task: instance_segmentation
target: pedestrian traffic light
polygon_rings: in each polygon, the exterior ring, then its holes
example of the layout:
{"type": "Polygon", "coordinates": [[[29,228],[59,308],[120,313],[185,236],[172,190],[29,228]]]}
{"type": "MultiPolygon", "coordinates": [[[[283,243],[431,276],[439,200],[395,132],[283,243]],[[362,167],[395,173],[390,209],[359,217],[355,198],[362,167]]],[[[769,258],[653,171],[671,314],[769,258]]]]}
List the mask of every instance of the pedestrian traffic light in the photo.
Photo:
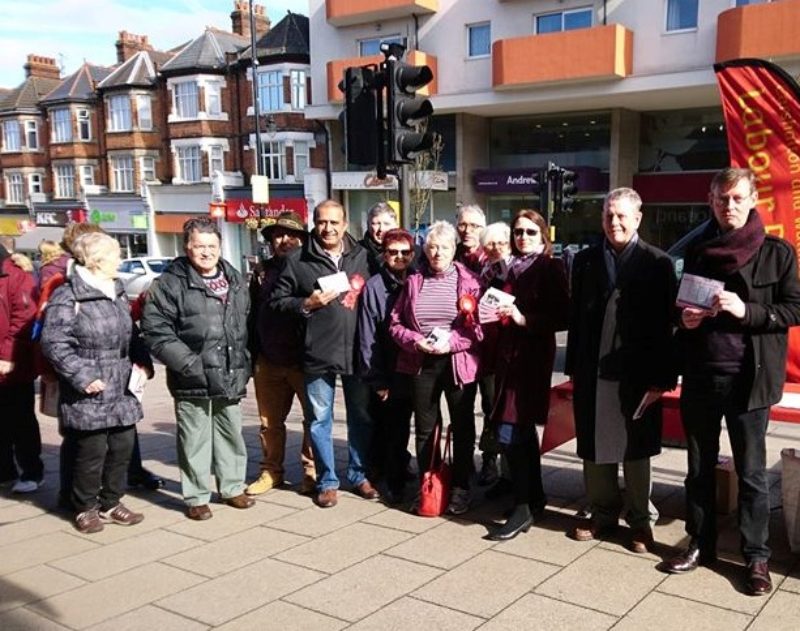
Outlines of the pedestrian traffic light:
{"type": "Polygon", "coordinates": [[[379,155],[383,150],[382,130],[383,126],[383,114],[378,92],[379,78],[375,67],[346,67],[343,80],[337,85],[344,94],[344,108],[339,118],[343,122],[345,143],[344,149],[348,164],[375,166],[379,161],[379,155]]]}
{"type": "Polygon", "coordinates": [[[433,107],[429,99],[416,97],[416,91],[433,81],[433,72],[428,65],[414,66],[390,57],[384,63],[386,84],[388,133],[387,161],[392,164],[399,164],[411,162],[417,153],[431,149],[434,142],[434,135],[424,129],[420,129],[420,125],[428,120],[433,113],[433,107]]]}
{"type": "Polygon", "coordinates": [[[558,186],[560,193],[560,209],[564,212],[571,212],[575,202],[575,195],[578,190],[576,183],[576,172],[565,169],[560,169],[558,180],[558,186]]]}

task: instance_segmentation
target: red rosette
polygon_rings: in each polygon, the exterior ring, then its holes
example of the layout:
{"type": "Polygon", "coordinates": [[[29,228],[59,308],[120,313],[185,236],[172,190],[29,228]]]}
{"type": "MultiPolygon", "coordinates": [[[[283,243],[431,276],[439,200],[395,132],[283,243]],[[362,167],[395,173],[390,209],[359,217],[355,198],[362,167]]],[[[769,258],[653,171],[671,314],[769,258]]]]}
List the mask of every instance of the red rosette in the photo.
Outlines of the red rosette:
{"type": "Polygon", "coordinates": [[[351,289],[346,294],[342,300],[342,305],[351,310],[356,308],[358,296],[359,296],[365,285],[365,279],[359,274],[354,274],[349,281],[351,289]]]}
{"type": "Polygon", "coordinates": [[[362,290],[365,285],[365,279],[359,274],[354,274],[350,279],[350,286],[352,291],[359,292],[362,290]]]}
{"type": "Polygon", "coordinates": [[[474,326],[474,314],[477,308],[477,299],[471,294],[464,294],[459,297],[458,306],[459,313],[463,315],[467,326],[474,326]]]}

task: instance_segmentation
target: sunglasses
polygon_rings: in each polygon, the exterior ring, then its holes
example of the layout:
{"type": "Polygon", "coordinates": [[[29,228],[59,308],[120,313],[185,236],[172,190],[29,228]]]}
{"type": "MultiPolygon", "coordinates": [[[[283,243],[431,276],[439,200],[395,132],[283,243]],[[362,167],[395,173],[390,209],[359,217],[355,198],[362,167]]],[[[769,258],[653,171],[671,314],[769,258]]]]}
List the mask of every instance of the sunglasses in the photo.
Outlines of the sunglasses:
{"type": "Polygon", "coordinates": [[[529,228],[525,229],[521,228],[517,228],[513,230],[514,237],[531,236],[535,236],[540,234],[540,230],[536,229],[529,228]]]}
{"type": "Polygon", "coordinates": [[[388,249],[384,252],[390,256],[398,256],[407,257],[412,253],[412,249],[388,249]]]}

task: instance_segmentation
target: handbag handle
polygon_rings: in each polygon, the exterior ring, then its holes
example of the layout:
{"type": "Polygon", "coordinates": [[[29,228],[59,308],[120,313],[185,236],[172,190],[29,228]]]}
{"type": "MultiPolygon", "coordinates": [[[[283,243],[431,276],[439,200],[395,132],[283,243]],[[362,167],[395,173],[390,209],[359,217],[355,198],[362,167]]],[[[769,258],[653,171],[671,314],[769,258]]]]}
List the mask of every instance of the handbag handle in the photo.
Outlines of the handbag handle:
{"type": "MultiPolygon", "coordinates": [[[[438,422],[435,426],[434,435],[434,449],[432,449],[431,460],[429,466],[429,470],[433,469],[437,454],[440,453],[441,426],[438,422]]],[[[452,459],[451,448],[451,438],[452,426],[448,424],[445,441],[445,447],[444,454],[441,461],[450,463],[452,459]]]]}
{"type": "Polygon", "coordinates": [[[443,457],[442,461],[452,465],[451,441],[452,431],[452,424],[449,424],[447,429],[445,443],[445,448],[443,457]]]}

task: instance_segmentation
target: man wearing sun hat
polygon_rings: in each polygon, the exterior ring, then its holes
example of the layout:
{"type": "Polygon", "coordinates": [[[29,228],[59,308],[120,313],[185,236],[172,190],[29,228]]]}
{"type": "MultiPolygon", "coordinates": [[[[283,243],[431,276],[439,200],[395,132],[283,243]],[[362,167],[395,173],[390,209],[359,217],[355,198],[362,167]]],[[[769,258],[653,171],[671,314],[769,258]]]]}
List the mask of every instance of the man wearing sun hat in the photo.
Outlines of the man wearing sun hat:
{"type": "Polygon", "coordinates": [[[311,493],[315,488],[316,476],[307,423],[309,417],[306,409],[302,363],[304,332],[304,321],[288,314],[268,308],[267,299],[283,266],[285,256],[303,244],[309,234],[298,213],[287,211],[280,214],[273,223],[262,229],[264,240],[270,247],[272,255],[255,273],[251,287],[251,347],[255,359],[254,378],[256,398],[261,424],[260,436],[263,452],[260,476],[246,488],[247,495],[258,495],[284,483],[284,460],[286,440],[286,420],[296,395],[303,409],[304,424],[303,439],[300,454],[304,472],[300,488],[300,493],[311,493]]]}

